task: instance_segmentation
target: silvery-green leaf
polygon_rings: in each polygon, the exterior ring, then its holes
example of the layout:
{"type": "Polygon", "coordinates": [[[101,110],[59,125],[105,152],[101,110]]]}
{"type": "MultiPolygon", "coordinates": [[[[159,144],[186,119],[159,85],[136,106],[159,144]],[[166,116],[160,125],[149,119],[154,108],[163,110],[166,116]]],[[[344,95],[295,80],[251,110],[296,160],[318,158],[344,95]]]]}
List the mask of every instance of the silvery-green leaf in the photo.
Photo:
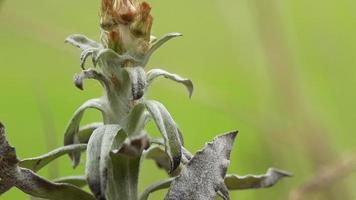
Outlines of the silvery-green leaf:
{"type": "Polygon", "coordinates": [[[268,169],[267,173],[262,175],[250,175],[242,176],[234,175],[230,174],[225,177],[225,183],[228,189],[231,190],[252,189],[261,188],[265,188],[270,187],[274,185],[281,179],[285,177],[289,177],[292,175],[288,172],[272,168],[269,169],[268,169]]]}
{"type": "Polygon", "coordinates": [[[133,100],[137,100],[141,98],[144,94],[144,92],[146,85],[146,74],[143,68],[139,66],[134,66],[136,67],[126,67],[124,68],[128,75],[131,83],[131,91],[133,100]]]}
{"type": "Polygon", "coordinates": [[[167,110],[162,104],[156,101],[151,100],[147,101],[144,101],[145,106],[150,113],[164,140],[165,145],[165,149],[170,159],[170,170],[173,171],[179,166],[182,154],[181,149],[182,144],[180,138],[179,132],[176,124],[167,110]]]}
{"type": "Polygon", "coordinates": [[[182,34],[180,33],[170,33],[163,36],[163,37],[157,40],[153,43],[143,59],[142,64],[144,66],[146,66],[150,58],[155,51],[165,43],[171,39],[177,37],[182,36],[182,34]]]}
{"type": "Polygon", "coordinates": [[[53,180],[53,182],[58,183],[65,183],[73,185],[77,187],[81,188],[87,185],[86,177],[84,176],[66,176],[68,177],[64,177],[53,180]]]}
{"type": "Polygon", "coordinates": [[[91,190],[97,199],[105,199],[105,194],[107,182],[108,174],[111,169],[109,169],[110,163],[110,153],[113,148],[122,145],[126,137],[125,133],[121,131],[121,127],[118,125],[104,125],[95,130],[93,134],[90,138],[88,143],[87,154],[86,170],[85,171],[87,179],[88,184],[91,190]]]}
{"type": "Polygon", "coordinates": [[[92,69],[87,69],[89,70],[84,70],[74,76],[74,82],[75,86],[81,90],[83,90],[83,83],[84,79],[94,79],[100,82],[100,83],[106,91],[110,89],[111,85],[110,82],[104,75],[97,71],[92,69]]]}
{"type": "Polygon", "coordinates": [[[127,133],[129,137],[134,137],[140,134],[144,128],[147,123],[149,119],[149,114],[146,109],[146,108],[143,104],[139,103],[133,108],[123,123],[123,124],[127,125],[124,128],[125,132],[127,133]]]}
{"type": "Polygon", "coordinates": [[[144,152],[145,157],[146,159],[150,159],[156,162],[157,166],[169,172],[171,169],[171,165],[169,157],[166,153],[165,150],[158,146],[152,146],[144,152]]]}
{"type": "Polygon", "coordinates": [[[80,152],[85,150],[87,145],[85,144],[72,144],[74,145],[70,145],[62,147],[61,147],[43,155],[38,157],[24,159],[19,162],[19,166],[25,168],[29,169],[35,172],[39,171],[41,169],[48,164],[59,157],[68,153],[76,152],[80,152]]]}
{"type": "Polygon", "coordinates": [[[128,156],[123,154],[119,153],[111,153],[111,162],[113,170],[108,171],[108,187],[106,193],[107,200],[115,200],[119,199],[128,200],[137,200],[138,195],[137,197],[138,178],[140,166],[140,160],[141,160],[140,156],[128,156]]]}
{"type": "Polygon", "coordinates": [[[147,73],[147,89],[155,79],[159,77],[163,77],[183,84],[187,89],[189,93],[189,96],[190,98],[193,92],[193,84],[191,80],[184,78],[180,77],[179,75],[170,73],[161,69],[153,69],[148,72],[147,73]]]}
{"type": "Polygon", "coordinates": [[[122,67],[122,63],[127,60],[129,60],[133,62],[137,62],[134,57],[124,54],[126,55],[120,55],[113,50],[111,49],[105,48],[107,49],[101,49],[98,51],[93,52],[93,56],[94,56],[93,60],[95,61],[94,65],[96,66],[99,61],[105,62],[107,66],[111,66],[122,67]]]}
{"type": "MultiPolygon", "coordinates": [[[[80,56],[80,66],[84,71],[85,69],[85,63],[88,57],[93,55],[95,51],[99,51],[98,50],[97,48],[88,48],[84,50],[83,50],[80,56]]],[[[94,65],[94,58],[92,60],[94,65]]]]}
{"type": "Polygon", "coordinates": [[[237,132],[235,131],[215,138],[213,142],[207,144],[203,150],[198,152],[183,168],[181,174],[172,183],[168,193],[165,199],[168,200],[213,200],[219,191],[225,199],[229,199],[229,195],[226,187],[224,183],[224,179],[229,163],[229,159],[231,151],[237,132]]]}
{"type": "Polygon", "coordinates": [[[66,38],[65,42],[68,43],[69,43],[83,50],[85,50],[91,48],[100,48],[101,46],[100,44],[90,39],[83,35],[79,34],[73,34],[66,38]]]}
{"type": "Polygon", "coordinates": [[[165,180],[155,183],[151,185],[147,188],[144,191],[140,196],[139,200],[148,200],[149,195],[154,192],[162,189],[166,189],[170,187],[171,184],[174,179],[175,178],[171,178],[166,180],[165,180]]]}
{"type": "Polygon", "coordinates": [[[79,200],[77,199],[86,200],[94,200],[94,197],[90,194],[84,191],[79,188],[69,184],[59,183],[55,183],[47,180],[37,175],[32,171],[28,169],[22,168],[18,166],[19,161],[16,155],[15,149],[9,144],[5,136],[5,131],[4,127],[0,122],[0,157],[3,159],[0,159],[0,179],[4,182],[11,185],[16,187],[26,193],[33,196],[47,199],[56,200],[79,200]]]}
{"type": "MultiPolygon", "coordinates": [[[[79,143],[79,140],[78,135],[80,123],[86,109],[91,108],[97,109],[98,110],[102,112],[103,116],[105,116],[105,111],[104,106],[101,100],[99,99],[92,99],[87,101],[78,108],[73,115],[69,123],[66,128],[64,138],[64,145],[69,145],[79,143]]],[[[71,152],[70,156],[73,162],[73,167],[75,167],[79,164],[80,160],[80,152],[71,152]]]]}
{"type": "Polygon", "coordinates": [[[103,123],[101,122],[96,122],[92,123],[85,125],[81,127],[80,128],[78,133],[78,137],[79,143],[82,143],[87,144],[91,135],[92,135],[93,131],[103,125],[103,123]]]}

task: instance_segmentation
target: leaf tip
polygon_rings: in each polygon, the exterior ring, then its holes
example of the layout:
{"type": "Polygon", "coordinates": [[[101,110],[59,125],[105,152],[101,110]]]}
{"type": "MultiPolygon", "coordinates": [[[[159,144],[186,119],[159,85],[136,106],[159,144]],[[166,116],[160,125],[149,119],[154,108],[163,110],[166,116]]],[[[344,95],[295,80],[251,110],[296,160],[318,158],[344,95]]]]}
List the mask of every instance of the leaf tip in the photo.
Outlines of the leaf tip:
{"type": "Polygon", "coordinates": [[[80,75],[76,74],[74,77],[74,83],[77,88],[81,90],[84,90],[83,83],[83,81],[80,75]]]}
{"type": "Polygon", "coordinates": [[[268,171],[268,173],[272,173],[276,174],[281,177],[293,177],[293,173],[286,171],[275,168],[269,168],[268,171]]]}

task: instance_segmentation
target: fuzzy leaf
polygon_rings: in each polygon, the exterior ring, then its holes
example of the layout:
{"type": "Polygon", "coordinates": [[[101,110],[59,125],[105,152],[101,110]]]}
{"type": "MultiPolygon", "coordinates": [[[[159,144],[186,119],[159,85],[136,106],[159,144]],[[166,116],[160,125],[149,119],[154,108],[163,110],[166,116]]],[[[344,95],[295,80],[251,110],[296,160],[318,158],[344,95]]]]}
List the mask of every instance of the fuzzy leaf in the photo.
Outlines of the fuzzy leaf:
{"type": "Polygon", "coordinates": [[[225,199],[229,199],[229,195],[226,187],[224,183],[224,179],[229,163],[230,154],[237,132],[232,132],[230,133],[216,137],[213,142],[207,144],[204,149],[196,154],[182,170],[181,175],[176,178],[171,185],[170,189],[165,199],[168,200],[213,200],[219,191],[225,199]]]}
{"type": "Polygon", "coordinates": [[[101,45],[93,40],[90,39],[83,35],[79,34],[73,34],[66,38],[65,42],[68,43],[72,44],[72,45],[81,49],[84,50],[91,48],[100,48],[101,46],[101,45]]]}
{"type": "Polygon", "coordinates": [[[118,125],[105,125],[95,130],[93,134],[89,140],[87,151],[86,175],[89,186],[91,190],[97,199],[105,199],[105,194],[107,182],[108,174],[111,169],[109,169],[110,161],[110,154],[111,150],[115,147],[121,146],[126,138],[126,134],[121,131],[121,127],[118,125]]]}
{"type": "Polygon", "coordinates": [[[18,166],[19,161],[16,155],[14,148],[10,146],[10,145],[6,139],[3,125],[0,122],[0,157],[2,158],[0,161],[0,179],[9,186],[9,185],[14,186],[26,193],[33,196],[47,199],[56,200],[75,200],[79,199],[84,200],[94,200],[94,197],[90,194],[84,191],[79,188],[69,184],[59,183],[55,183],[47,180],[37,175],[32,171],[28,169],[22,168],[18,166]]]}
{"type": "Polygon", "coordinates": [[[268,169],[267,173],[263,175],[253,175],[239,176],[230,174],[225,177],[225,183],[228,189],[231,190],[251,189],[260,188],[266,188],[270,187],[274,185],[281,179],[285,177],[290,177],[291,175],[290,173],[280,170],[272,168],[271,168],[269,169],[268,169]]]}
{"type": "Polygon", "coordinates": [[[182,36],[182,34],[180,33],[170,33],[163,36],[163,37],[157,40],[152,44],[150,48],[147,52],[145,56],[142,61],[142,65],[145,66],[146,66],[149,60],[153,53],[165,43],[171,39],[177,37],[182,36]]]}
{"type": "Polygon", "coordinates": [[[83,80],[86,79],[94,79],[100,82],[100,83],[106,91],[110,89],[111,85],[109,80],[102,74],[92,69],[87,69],[89,70],[84,70],[74,76],[74,82],[75,86],[81,90],[83,90],[83,80]]]}
{"type": "MultiPolygon", "coordinates": [[[[80,56],[80,66],[84,71],[85,69],[85,63],[88,57],[93,55],[95,51],[97,51],[100,49],[96,48],[88,48],[84,50],[83,50],[80,56]]],[[[92,57],[93,65],[94,63],[94,58],[92,57]]]]}
{"type": "Polygon", "coordinates": [[[168,156],[165,151],[161,147],[157,146],[151,146],[144,154],[146,159],[150,159],[156,162],[156,163],[158,167],[163,169],[169,172],[171,169],[171,165],[170,160],[168,156]]]}
{"type": "Polygon", "coordinates": [[[128,75],[130,80],[131,86],[131,91],[133,100],[137,100],[141,98],[144,94],[144,92],[146,85],[146,76],[145,72],[143,68],[139,66],[135,66],[137,67],[126,67],[124,68],[128,75]]]}
{"type": "Polygon", "coordinates": [[[174,179],[175,178],[171,178],[166,180],[165,180],[155,183],[151,185],[147,188],[144,191],[140,196],[139,200],[148,200],[149,195],[154,192],[162,189],[166,189],[170,187],[171,184],[174,179]]]}
{"type": "Polygon", "coordinates": [[[84,176],[67,176],[69,177],[64,177],[53,180],[53,182],[60,183],[65,183],[73,185],[77,187],[81,188],[87,185],[86,177],[84,176]]]}
{"type": "Polygon", "coordinates": [[[173,171],[179,166],[182,154],[181,149],[182,144],[180,138],[180,134],[176,124],[167,110],[162,104],[156,101],[151,100],[149,101],[144,101],[145,106],[150,113],[156,124],[161,134],[164,139],[166,153],[167,153],[170,159],[170,171],[173,171]]]}
{"type": "MultiPolygon", "coordinates": [[[[78,108],[73,115],[65,131],[64,140],[64,145],[69,145],[79,143],[80,139],[79,141],[78,135],[80,123],[86,109],[91,108],[97,109],[98,110],[102,112],[102,113],[104,117],[105,110],[103,104],[100,99],[92,99],[87,101],[78,108]]],[[[80,160],[80,152],[73,152],[69,154],[73,162],[73,167],[75,167],[79,164],[80,160]]]]}
{"type": "Polygon", "coordinates": [[[146,109],[146,108],[143,104],[139,103],[141,104],[137,104],[131,111],[125,120],[123,124],[126,124],[126,127],[124,127],[125,132],[127,133],[129,137],[134,137],[140,134],[143,130],[149,119],[149,114],[146,109]]]}
{"type": "Polygon", "coordinates": [[[189,93],[189,97],[191,97],[194,89],[192,81],[188,79],[180,77],[179,75],[170,73],[161,69],[153,69],[148,72],[147,73],[147,87],[146,85],[147,89],[153,81],[157,78],[162,76],[163,77],[183,84],[187,89],[189,93]]]}
{"type": "Polygon", "coordinates": [[[103,123],[101,122],[95,122],[93,123],[92,123],[85,125],[81,127],[80,128],[78,134],[77,133],[78,137],[79,143],[82,143],[87,144],[89,140],[91,135],[92,135],[93,131],[101,126],[103,126],[103,123]]]}
{"type": "Polygon", "coordinates": [[[68,153],[76,152],[80,152],[85,150],[87,145],[85,144],[73,144],[75,145],[70,145],[62,147],[61,147],[41,156],[32,158],[25,159],[20,161],[19,166],[25,168],[29,169],[35,172],[39,171],[41,169],[48,164],[59,157],[68,153]]]}
{"type": "Polygon", "coordinates": [[[96,66],[98,62],[105,62],[106,64],[106,66],[111,66],[122,67],[122,63],[127,60],[129,60],[135,63],[137,63],[137,62],[134,57],[124,54],[126,55],[120,55],[113,50],[111,49],[105,48],[107,49],[101,49],[98,51],[94,51],[93,54],[94,65],[96,66]]]}

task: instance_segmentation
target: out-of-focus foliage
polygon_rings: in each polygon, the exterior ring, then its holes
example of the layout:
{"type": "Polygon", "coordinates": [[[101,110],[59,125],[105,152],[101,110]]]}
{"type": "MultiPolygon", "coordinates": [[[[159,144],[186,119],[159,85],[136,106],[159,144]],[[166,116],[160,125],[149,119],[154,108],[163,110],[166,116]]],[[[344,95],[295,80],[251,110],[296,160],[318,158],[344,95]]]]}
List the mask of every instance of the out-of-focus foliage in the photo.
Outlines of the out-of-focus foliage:
{"type": "MultiPolygon", "coordinates": [[[[336,163],[341,155],[355,152],[355,141],[352,135],[356,118],[356,93],[354,88],[356,84],[355,52],[356,48],[356,2],[347,0],[333,1],[283,0],[261,1],[254,0],[198,1],[162,1],[152,0],[155,21],[153,35],[162,35],[167,32],[178,31],[184,34],[175,44],[166,46],[164,51],[158,51],[148,65],[164,68],[175,73],[187,75],[195,82],[195,95],[188,101],[182,88],[164,80],[158,80],[150,93],[164,103],[184,131],[185,143],[189,149],[198,149],[210,138],[221,132],[237,128],[240,130],[240,139],[232,153],[229,171],[241,174],[260,173],[272,165],[292,171],[295,176],[270,190],[231,192],[231,199],[286,199],[290,192],[303,185],[316,175],[323,166],[336,163]]],[[[7,126],[9,139],[17,149],[17,154],[26,157],[42,154],[61,145],[64,128],[73,111],[85,100],[101,94],[101,88],[94,82],[85,83],[93,89],[82,94],[72,86],[72,75],[78,71],[77,51],[62,43],[66,36],[74,32],[83,33],[96,40],[99,30],[95,30],[98,24],[98,2],[64,0],[60,1],[28,1],[13,0],[0,3],[0,86],[1,96],[0,107],[0,118],[7,126]],[[44,122],[48,120],[41,111],[44,105],[45,100],[52,116],[53,126],[50,130],[44,122]]],[[[307,196],[311,199],[355,199],[355,175],[350,175],[336,184],[307,196]]],[[[150,183],[157,181],[167,176],[164,171],[157,171],[154,162],[144,162],[141,191],[150,183]]],[[[64,157],[57,162],[60,176],[79,174],[83,171],[83,163],[73,172],[68,158],[64,157]]],[[[0,198],[6,200],[27,198],[16,188],[0,198]]],[[[84,121],[95,121],[101,117],[91,111],[84,121]]],[[[166,191],[151,194],[151,199],[162,199],[166,191]]],[[[52,170],[43,169],[41,175],[48,176],[52,170]]]]}

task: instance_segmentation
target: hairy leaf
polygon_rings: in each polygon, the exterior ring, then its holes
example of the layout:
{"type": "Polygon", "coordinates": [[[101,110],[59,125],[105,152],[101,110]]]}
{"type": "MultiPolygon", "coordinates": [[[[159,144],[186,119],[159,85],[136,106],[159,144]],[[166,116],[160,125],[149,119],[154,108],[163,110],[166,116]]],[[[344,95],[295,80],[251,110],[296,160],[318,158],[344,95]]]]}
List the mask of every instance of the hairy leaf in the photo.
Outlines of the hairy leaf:
{"type": "Polygon", "coordinates": [[[73,185],[80,188],[85,186],[87,185],[87,181],[85,176],[66,176],[68,177],[64,177],[53,180],[53,182],[60,183],[65,183],[73,185]]]}
{"type": "Polygon", "coordinates": [[[146,85],[146,76],[145,72],[143,68],[139,66],[135,66],[137,67],[126,67],[124,68],[128,75],[131,83],[131,91],[133,99],[133,100],[137,100],[141,98],[144,94],[144,92],[146,85]]]}
{"type": "Polygon", "coordinates": [[[80,143],[82,143],[87,144],[89,140],[91,135],[92,135],[93,131],[101,126],[103,126],[103,123],[101,122],[95,122],[93,123],[92,123],[85,125],[81,127],[80,128],[77,135],[78,135],[79,144],[80,143]]]}
{"type": "Polygon", "coordinates": [[[169,172],[171,169],[171,165],[169,157],[166,153],[161,147],[157,146],[151,146],[144,154],[146,159],[150,159],[156,162],[157,166],[169,172]]]}
{"type": "Polygon", "coordinates": [[[76,152],[80,152],[85,150],[87,145],[85,144],[73,144],[75,145],[70,145],[58,148],[50,152],[38,157],[24,159],[20,161],[19,166],[25,168],[29,169],[35,172],[39,171],[41,169],[48,164],[59,157],[68,153],[76,152]]]}
{"type": "Polygon", "coordinates": [[[125,120],[123,124],[127,125],[124,128],[125,132],[127,133],[129,137],[134,137],[140,134],[143,130],[149,119],[149,114],[146,109],[146,108],[143,104],[139,103],[133,108],[125,120]]]}
{"type": "Polygon", "coordinates": [[[2,181],[6,183],[16,187],[26,193],[33,196],[47,199],[58,200],[75,200],[79,199],[84,200],[94,200],[94,197],[90,194],[84,191],[79,188],[69,184],[61,183],[55,183],[47,180],[37,175],[32,171],[28,169],[22,168],[18,166],[19,161],[15,153],[15,149],[9,145],[8,141],[6,140],[4,128],[2,124],[0,124],[0,157],[3,159],[0,159],[0,177],[2,181]]]}
{"type": "Polygon", "coordinates": [[[183,168],[180,176],[175,179],[171,185],[170,189],[165,199],[168,200],[213,200],[219,191],[225,199],[229,199],[229,194],[225,185],[224,180],[229,162],[230,154],[237,132],[232,132],[215,138],[213,142],[207,144],[205,148],[194,156],[183,168]]]}
{"type": "Polygon", "coordinates": [[[163,77],[183,84],[187,89],[189,93],[189,97],[191,97],[194,89],[192,81],[188,79],[180,77],[179,75],[170,73],[161,69],[153,69],[148,72],[147,73],[147,87],[146,85],[147,89],[153,81],[157,78],[162,76],[163,77]]]}
{"type": "Polygon", "coordinates": [[[81,90],[83,90],[83,80],[86,79],[94,79],[100,82],[100,83],[106,91],[110,89],[111,88],[111,84],[109,80],[102,74],[92,69],[87,69],[89,70],[84,70],[80,72],[81,73],[75,75],[74,80],[74,82],[75,86],[81,90]]]}
{"type": "MultiPolygon", "coordinates": [[[[87,101],[78,108],[73,115],[69,123],[66,128],[64,138],[64,145],[69,145],[79,143],[79,140],[78,135],[80,123],[86,109],[91,108],[97,109],[98,110],[102,112],[103,116],[105,116],[105,111],[104,106],[100,99],[92,99],[87,101]]],[[[80,160],[80,152],[73,152],[69,154],[73,162],[73,167],[75,167],[79,164],[80,160]]]]}
{"type": "Polygon", "coordinates": [[[180,134],[176,124],[167,110],[162,104],[156,101],[150,100],[148,101],[144,101],[145,106],[150,113],[156,124],[164,140],[165,145],[165,149],[170,159],[170,170],[173,171],[179,166],[182,154],[181,149],[182,144],[180,138],[180,134]]]}
{"type": "Polygon", "coordinates": [[[73,34],[66,38],[65,42],[68,43],[72,44],[72,45],[81,49],[84,50],[91,48],[100,48],[101,46],[100,44],[90,39],[83,35],[79,34],[73,34]]]}
{"type": "Polygon", "coordinates": [[[153,43],[143,59],[142,64],[144,66],[146,66],[149,60],[153,53],[165,43],[171,39],[177,37],[182,36],[182,34],[180,33],[170,33],[163,36],[163,37],[157,40],[153,43]]]}
{"type": "Polygon", "coordinates": [[[107,184],[108,174],[112,169],[110,169],[110,153],[114,148],[122,145],[126,137],[125,133],[121,131],[121,127],[118,125],[105,125],[95,130],[89,141],[88,146],[87,152],[86,175],[89,186],[91,190],[97,199],[105,199],[105,193],[107,184]]]}
{"type": "Polygon", "coordinates": [[[139,200],[148,200],[149,195],[154,192],[162,189],[166,189],[170,187],[171,184],[174,179],[175,178],[171,178],[166,180],[165,180],[155,183],[151,185],[147,188],[144,191],[140,196],[139,200]]]}
{"type": "Polygon", "coordinates": [[[272,168],[271,168],[269,169],[268,169],[267,173],[262,175],[253,175],[239,176],[230,174],[225,177],[225,183],[228,189],[231,190],[251,189],[258,188],[265,188],[270,187],[274,185],[282,178],[286,177],[290,177],[291,175],[290,173],[280,170],[272,168]]]}

